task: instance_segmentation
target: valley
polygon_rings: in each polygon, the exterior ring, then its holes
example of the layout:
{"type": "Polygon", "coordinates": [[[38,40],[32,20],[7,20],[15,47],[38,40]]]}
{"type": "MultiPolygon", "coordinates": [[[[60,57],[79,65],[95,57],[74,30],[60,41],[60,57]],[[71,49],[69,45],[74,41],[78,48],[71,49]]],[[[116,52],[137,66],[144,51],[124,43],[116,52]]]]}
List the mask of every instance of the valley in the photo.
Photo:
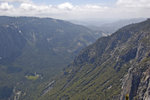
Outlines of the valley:
{"type": "Polygon", "coordinates": [[[0,100],[123,100],[127,97],[131,100],[138,100],[140,97],[140,100],[149,100],[149,70],[150,60],[150,19],[139,23],[134,23],[123,27],[118,30],[112,34],[107,36],[102,36],[103,32],[97,32],[86,27],[79,25],[73,24],[67,21],[49,18],[27,17],[13,17],[1,16],[0,19],[0,84],[0,100]]]}
{"type": "Polygon", "coordinates": [[[0,0],[0,100],[150,100],[150,12],[150,0],[0,0]]]}
{"type": "Polygon", "coordinates": [[[41,95],[41,93],[45,87],[45,84],[52,80],[54,76],[58,74],[62,69],[70,63],[79,52],[83,48],[89,45],[95,41],[99,37],[93,31],[83,26],[77,25],[71,23],[66,21],[48,18],[26,17],[13,17],[1,16],[0,19],[0,94],[1,94],[0,99],[5,99],[5,96],[13,99],[13,90],[22,92],[15,92],[15,94],[20,95],[16,97],[22,100],[32,100],[38,98],[38,95],[41,95]],[[1,93],[5,89],[6,93],[1,93]],[[8,91],[8,96],[7,94],[8,91]]]}
{"type": "Polygon", "coordinates": [[[100,38],[93,44],[83,49],[70,65],[64,69],[63,73],[58,77],[54,85],[53,89],[39,99],[40,100],[55,100],[53,99],[60,100],[125,100],[126,96],[128,96],[130,100],[149,100],[149,93],[148,95],[149,87],[149,67],[150,63],[149,59],[150,49],[150,19],[140,23],[128,25],[120,29],[116,32],[109,36],[100,38]]]}

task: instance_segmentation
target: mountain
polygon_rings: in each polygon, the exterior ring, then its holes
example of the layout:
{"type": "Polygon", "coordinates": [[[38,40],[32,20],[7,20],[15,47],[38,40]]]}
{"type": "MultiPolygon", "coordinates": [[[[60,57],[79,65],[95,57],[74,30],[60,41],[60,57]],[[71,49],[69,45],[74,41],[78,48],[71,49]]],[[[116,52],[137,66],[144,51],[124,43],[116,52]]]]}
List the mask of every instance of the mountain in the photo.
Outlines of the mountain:
{"type": "MultiPolygon", "coordinates": [[[[49,18],[24,17],[13,17],[1,16],[0,19],[0,100],[6,100],[15,98],[19,98],[22,96],[21,100],[32,100],[40,95],[41,91],[40,89],[55,75],[59,73],[59,71],[69,64],[82,48],[87,46],[95,41],[98,37],[93,31],[83,26],[79,25],[73,24],[69,22],[61,20],[49,18]]],[[[17,100],[19,99],[14,99],[17,100]]]]}
{"type": "Polygon", "coordinates": [[[115,32],[119,29],[125,26],[130,24],[142,22],[143,21],[147,19],[143,18],[136,18],[134,19],[125,19],[119,20],[112,22],[113,21],[102,23],[104,24],[98,24],[100,23],[95,24],[91,24],[90,26],[90,23],[87,27],[93,30],[98,31],[99,31],[104,34],[105,33],[107,35],[111,34],[115,32]]]}
{"type": "Polygon", "coordinates": [[[112,35],[106,37],[102,37],[93,44],[82,50],[79,54],[69,66],[64,69],[60,76],[53,80],[53,84],[49,85],[51,89],[45,94],[38,99],[41,100],[124,100],[129,97],[132,100],[149,100],[150,98],[149,90],[150,76],[150,23],[150,19],[143,22],[126,26],[120,29],[112,35]]]}

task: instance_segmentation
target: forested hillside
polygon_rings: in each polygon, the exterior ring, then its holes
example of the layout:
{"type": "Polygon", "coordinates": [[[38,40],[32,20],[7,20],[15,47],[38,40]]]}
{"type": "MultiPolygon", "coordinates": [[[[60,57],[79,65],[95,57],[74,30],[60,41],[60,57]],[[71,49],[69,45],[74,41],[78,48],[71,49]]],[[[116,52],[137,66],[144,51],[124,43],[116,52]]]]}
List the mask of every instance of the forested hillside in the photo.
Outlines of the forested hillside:
{"type": "Polygon", "coordinates": [[[0,19],[0,99],[8,99],[8,97],[13,98],[15,94],[21,96],[26,97],[20,100],[26,99],[27,100],[33,100],[34,97],[39,97],[36,95],[41,95],[42,90],[41,90],[44,85],[50,81],[53,77],[59,73],[61,69],[68,65],[79,52],[82,48],[87,46],[95,41],[98,37],[94,32],[84,26],[76,25],[66,21],[48,18],[25,17],[11,17],[1,16],[0,19]]]}
{"type": "Polygon", "coordinates": [[[64,69],[64,70],[60,77],[58,77],[55,83],[52,87],[53,87],[49,92],[40,98],[40,100],[97,100],[125,100],[125,97],[129,97],[132,100],[150,100],[149,93],[149,85],[150,79],[149,81],[150,75],[149,71],[150,61],[150,19],[145,21],[137,24],[132,24],[124,27],[120,29],[112,35],[107,37],[103,37],[99,39],[93,44],[82,50],[79,55],[75,58],[74,62],[64,69]]]}

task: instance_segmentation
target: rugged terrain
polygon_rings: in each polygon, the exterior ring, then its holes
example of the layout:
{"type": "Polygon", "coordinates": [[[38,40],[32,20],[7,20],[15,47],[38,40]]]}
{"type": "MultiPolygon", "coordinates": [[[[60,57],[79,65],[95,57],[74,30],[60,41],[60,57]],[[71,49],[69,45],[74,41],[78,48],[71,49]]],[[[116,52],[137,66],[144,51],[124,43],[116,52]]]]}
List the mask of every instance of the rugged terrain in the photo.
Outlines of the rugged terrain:
{"type": "Polygon", "coordinates": [[[150,96],[149,92],[150,88],[149,84],[150,80],[150,19],[143,22],[126,26],[120,29],[112,35],[107,37],[103,37],[99,39],[93,44],[82,50],[72,63],[67,67],[63,71],[60,76],[55,79],[53,85],[51,85],[51,88],[48,93],[45,94],[38,99],[43,100],[120,100],[125,100],[126,95],[131,100],[149,100],[150,96]]]}
{"type": "Polygon", "coordinates": [[[23,100],[24,99],[28,100],[32,100],[36,98],[40,95],[43,90],[44,84],[49,83],[53,76],[59,73],[59,71],[69,64],[73,59],[75,55],[77,55],[82,48],[87,46],[95,41],[98,37],[94,32],[84,26],[76,25],[66,21],[48,18],[25,17],[13,17],[1,16],[0,19],[0,100],[6,100],[9,98],[13,99],[14,98],[23,100]]]}

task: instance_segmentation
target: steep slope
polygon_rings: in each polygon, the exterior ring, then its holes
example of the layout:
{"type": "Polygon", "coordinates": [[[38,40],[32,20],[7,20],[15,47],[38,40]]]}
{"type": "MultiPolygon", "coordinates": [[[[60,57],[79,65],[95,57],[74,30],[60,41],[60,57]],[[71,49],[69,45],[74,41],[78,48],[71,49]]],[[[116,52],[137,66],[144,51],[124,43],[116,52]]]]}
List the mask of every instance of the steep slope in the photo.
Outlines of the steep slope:
{"type": "Polygon", "coordinates": [[[46,94],[39,99],[42,100],[80,100],[117,100],[121,99],[122,100],[126,98],[124,97],[129,95],[131,100],[134,98],[139,98],[148,100],[150,95],[149,94],[149,67],[150,63],[149,59],[150,55],[150,18],[147,21],[136,24],[132,24],[122,28],[112,35],[107,37],[103,37],[99,39],[93,44],[82,50],[79,55],[75,58],[74,62],[64,69],[63,73],[61,75],[55,82],[51,87],[52,89],[46,94]]]}
{"type": "Polygon", "coordinates": [[[55,75],[70,62],[79,51],[84,47],[90,44],[96,40],[97,36],[89,29],[85,27],[61,20],[54,19],[48,18],[24,17],[11,17],[1,16],[0,19],[0,99],[8,99],[7,97],[11,96],[12,92],[14,92],[13,94],[17,96],[19,92],[19,96],[25,94],[23,99],[31,100],[39,95],[40,87],[51,79],[51,77],[55,75]],[[5,89],[5,93],[3,92],[5,89]],[[7,92],[8,89],[8,94],[7,92]]]}

